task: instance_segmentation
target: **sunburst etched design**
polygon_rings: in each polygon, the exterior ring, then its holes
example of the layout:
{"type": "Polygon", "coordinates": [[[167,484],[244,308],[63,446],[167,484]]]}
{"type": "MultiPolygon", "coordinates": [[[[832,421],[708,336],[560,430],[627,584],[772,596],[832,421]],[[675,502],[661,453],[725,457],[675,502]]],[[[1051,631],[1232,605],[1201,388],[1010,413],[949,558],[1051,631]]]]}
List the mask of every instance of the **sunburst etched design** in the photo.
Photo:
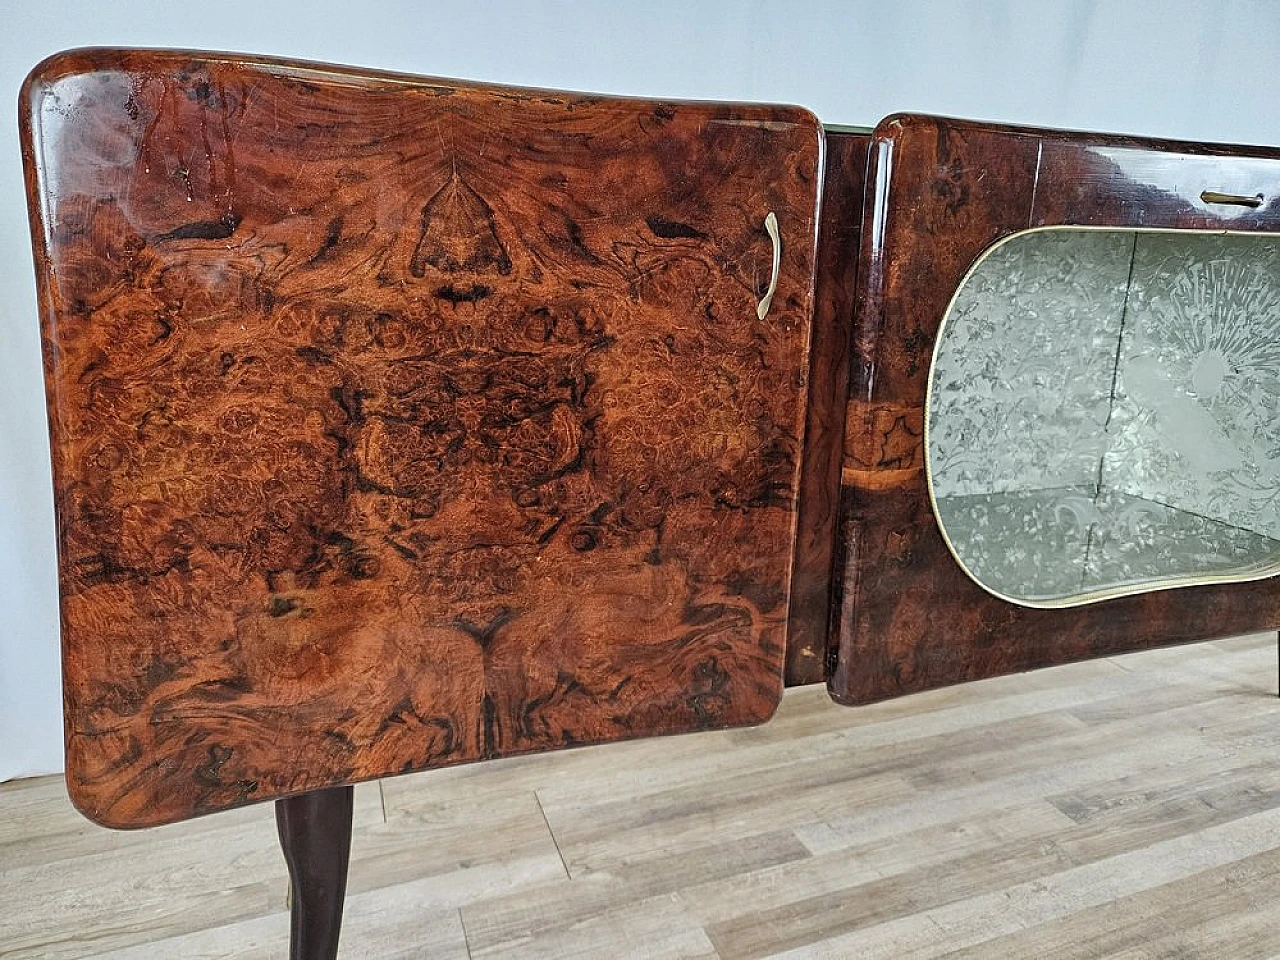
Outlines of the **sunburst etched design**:
{"type": "Polygon", "coordinates": [[[1131,291],[1103,480],[1130,494],[1173,505],[1271,537],[1280,537],[1280,308],[1280,242],[1267,237],[1142,235],[1136,247],[1131,291]]]}

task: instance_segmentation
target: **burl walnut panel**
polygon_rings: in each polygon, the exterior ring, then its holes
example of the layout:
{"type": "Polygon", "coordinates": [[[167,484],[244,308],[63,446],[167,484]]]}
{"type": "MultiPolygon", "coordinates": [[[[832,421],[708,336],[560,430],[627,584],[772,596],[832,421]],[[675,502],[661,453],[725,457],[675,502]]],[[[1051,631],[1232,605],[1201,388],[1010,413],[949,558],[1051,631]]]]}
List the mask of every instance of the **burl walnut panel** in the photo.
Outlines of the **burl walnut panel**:
{"type": "Polygon", "coordinates": [[[822,133],[812,115],[795,108],[661,103],[498,88],[219,55],[82,50],[41,64],[25,86],[21,113],[40,291],[59,536],[69,785],[77,805],[98,822],[133,827],[387,774],[564,746],[764,721],[780,697],[805,406],[822,133]],[[756,317],[771,276],[770,211],[781,225],[781,273],[769,313],[756,317]]]}
{"type": "Polygon", "coordinates": [[[1021,230],[1050,224],[1255,231],[1280,231],[1280,152],[1269,149],[1186,144],[1006,127],[917,116],[897,116],[882,122],[873,138],[855,320],[834,590],[838,609],[833,639],[837,655],[829,686],[834,698],[856,704],[943,685],[1115,653],[1280,626],[1280,592],[1274,579],[1242,584],[1189,587],[1115,599],[1071,609],[1030,609],[995,597],[972,582],[950,555],[931,509],[926,483],[923,438],[926,391],[934,345],[953,293],[974,261],[995,241],[1021,230]],[[1199,197],[1204,190],[1266,196],[1258,209],[1208,204],[1199,197]]]}

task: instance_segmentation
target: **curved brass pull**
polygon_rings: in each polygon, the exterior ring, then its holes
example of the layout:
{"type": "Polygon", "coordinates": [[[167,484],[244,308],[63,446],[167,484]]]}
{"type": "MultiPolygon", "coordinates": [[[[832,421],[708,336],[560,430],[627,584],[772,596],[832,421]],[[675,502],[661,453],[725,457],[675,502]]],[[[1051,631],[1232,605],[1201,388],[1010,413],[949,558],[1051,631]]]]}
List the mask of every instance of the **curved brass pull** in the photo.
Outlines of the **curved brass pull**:
{"type": "Polygon", "coordinates": [[[1200,199],[1205,203],[1243,206],[1252,208],[1256,208],[1262,205],[1265,199],[1262,193],[1250,196],[1230,194],[1205,190],[1200,195],[1200,199]]]}
{"type": "Polygon", "coordinates": [[[770,283],[763,297],[758,304],[757,313],[758,319],[763,320],[769,311],[776,289],[780,270],[781,244],[776,214],[770,210],[763,223],[772,243],[772,270],[770,283]]]}

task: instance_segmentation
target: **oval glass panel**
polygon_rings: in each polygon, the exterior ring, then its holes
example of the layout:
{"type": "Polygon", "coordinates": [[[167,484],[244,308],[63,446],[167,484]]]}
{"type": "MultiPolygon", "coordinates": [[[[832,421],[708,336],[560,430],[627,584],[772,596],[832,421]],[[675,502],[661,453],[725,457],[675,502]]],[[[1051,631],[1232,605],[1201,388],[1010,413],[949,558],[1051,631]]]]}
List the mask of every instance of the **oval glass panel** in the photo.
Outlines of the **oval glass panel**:
{"type": "Polygon", "coordinates": [[[1153,232],[1089,228],[1044,228],[1014,235],[986,251],[959,286],[939,332],[930,377],[926,419],[926,465],[930,493],[943,534],[961,567],[984,588],[1015,603],[1052,608],[1189,583],[1256,579],[1280,572],[1280,237],[1265,235],[1153,232]]]}

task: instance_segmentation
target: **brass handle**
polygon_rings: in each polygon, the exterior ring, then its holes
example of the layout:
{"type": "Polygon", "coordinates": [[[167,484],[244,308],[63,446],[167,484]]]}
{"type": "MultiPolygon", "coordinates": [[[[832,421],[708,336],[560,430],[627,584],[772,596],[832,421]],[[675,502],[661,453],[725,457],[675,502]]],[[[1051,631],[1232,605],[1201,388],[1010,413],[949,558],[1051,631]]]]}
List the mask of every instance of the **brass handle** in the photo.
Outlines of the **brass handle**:
{"type": "Polygon", "coordinates": [[[764,225],[772,243],[772,263],[770,283],[763,297],[759,302],[757,310],[758,319],[763,320],[769,311],[777,286],[780,268],[781,244],[776,214],[770,210],[764,221],[764,225]]]}
{"type": "Polygon", "coordinates": [[[1200,199],[1205,203],[1243,206],[1253,208],[1260,207],[1264,201],[1264,195],[1260,193],[1250,196],[1231,194],[1205,190],[1200,195],[1200,199]]]}

